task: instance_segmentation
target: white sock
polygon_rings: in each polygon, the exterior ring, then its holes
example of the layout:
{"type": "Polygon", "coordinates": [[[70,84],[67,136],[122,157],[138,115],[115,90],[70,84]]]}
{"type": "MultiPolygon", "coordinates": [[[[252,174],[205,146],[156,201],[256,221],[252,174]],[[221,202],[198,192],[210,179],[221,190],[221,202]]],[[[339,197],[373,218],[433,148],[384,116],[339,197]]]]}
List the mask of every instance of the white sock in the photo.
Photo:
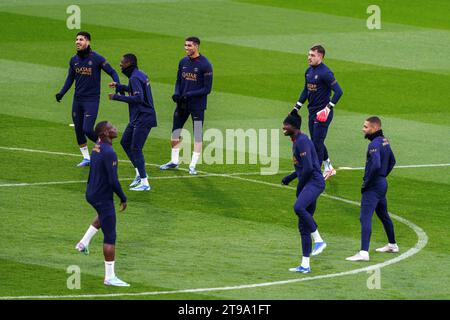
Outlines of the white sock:
{"type": "Polygon", "coordinates": [[[90,242],[93,237],[98,231],[94,226],[90,225],[88,229],[83,237],[80,241],[82,243],[86,246],[88,246],[90,242]]]}
{"type": "Polygon", "coordinates": [[[369,257],[369,255],[368,251],[360,250],[360,252],[359,252],[362,257],[369,257]]]}
{"type": "Polygon", "coordinates": [[[194,169],[199,159],[200,155],[201,154],[197,152],[193,152],[192,157],[191,163],[190,163],[189,167],[194,167],[194,169]]]}
{"type": "Polygon", "coordinates": [[[115,277],[114,264],[116,262],[112,261],[105,261],[105,279],[107,280],[111,279],[115,277]]]}
{"type": "Polygon", "coordinates": [[[311,236],[312,236],[315,243],[322,242],[323,242],[323,240],[320,235],[318,229],[316,229],[316,231],[312,233],[311,232],[311,236]]]}
{"type": "Polygon", "coordinates": [[[178,148],[172,148],[171,158],[171,162],[175,164],[178,164],[179,162],[179,153],[180,149],[178,148]]]}
{"type": "Polygon", "coordinates": [[[305,268],[309,268],[310,266],[310,257],[305,257],[303,256],[302,258],[301,267],[305,268]]]}
{"type": "Polygon", "coordinates": [[[87,146],[80,148],[80,150],[85,160],[86,159],[90,160],[90,158],[89,151],[87,146]]]}
{"type": "Polygon", "coordinates": [[[136,176],[140,176],[139,171],[136,167],[135,169],[136,173],[136,176]]]}
{"type": "Polygon", "coordinates": [[[144,185],[149,186],[148,179],[148,177],[144,178],[141,178],[141,183],[144,185]]]}

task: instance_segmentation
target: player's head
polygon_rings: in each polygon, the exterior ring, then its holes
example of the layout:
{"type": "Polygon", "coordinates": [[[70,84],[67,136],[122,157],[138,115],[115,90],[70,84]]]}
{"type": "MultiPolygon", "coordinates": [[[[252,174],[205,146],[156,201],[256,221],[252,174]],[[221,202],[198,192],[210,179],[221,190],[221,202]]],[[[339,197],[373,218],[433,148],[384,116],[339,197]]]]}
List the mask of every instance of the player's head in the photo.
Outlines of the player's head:
{"type": "Polygon", "coordinates": [[[294,135],[300,130],[301,126],[301,116],[299,115],[294,115],[290,114],[284,119],[282,128],[285,136],[292,136],[294,135]]]}
{"type": "Polygon", "coordinates": [[[95,134],[102,140],[111,140],[117,137],[118,136],[117,131],[117,130],[110,122],[106,121],[100,121],[95,127],[95,134]]]}
{"type": "Polygon", "coordinates": [[[88,48],[90,44],[91,37],[89,33],[84,31],[80,31],[82,32],[78,32],[75,42],[76,46],[76,50],[79,51],[84,50],[88,48]]]}
{"type": "Polygon", "coordinates": [[[137,67],[137,58],[134,54],[130,53],[126,53],[128,54],[123,55],[120,62],[120,67],[122,71],[123,71],[130,67],[137,67]]]}
{"type": "Polygon", "coordinates": [[[381,130],[381,122],[380,118],[376,116],[374,116],[367,118],[364,123],[362,130],[365,136],[365,138],[367,138],[374,133],[380,130],[381,130]]]}
{"type": "Polygon", "coordinates": [[[185,43],[184,47],[185,49],[186,55],[190,57],[194,57],[198,55],[199,51],[200,41],[201,40],[197,37],[192,36],[185,39],[185,43]]]}
{"type": "Polygon", "coordinates": [[[320,64],[324,58],[325,56],[325,49],[322,45],[318,44],[313,46],[309,49],[308,56],[308,64],[311,66],[315,66],[320,64]]]}

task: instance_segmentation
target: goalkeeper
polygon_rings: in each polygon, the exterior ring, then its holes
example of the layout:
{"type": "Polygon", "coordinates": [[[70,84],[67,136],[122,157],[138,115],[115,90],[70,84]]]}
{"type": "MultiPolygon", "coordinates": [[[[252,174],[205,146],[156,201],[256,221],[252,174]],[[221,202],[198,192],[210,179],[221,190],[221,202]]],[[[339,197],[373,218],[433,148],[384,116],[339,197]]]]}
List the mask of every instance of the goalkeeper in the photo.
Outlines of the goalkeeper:
{"type": "Polygon", "coordinates": [[[314,144],[319,159],[320,167],[324,161],[323,175],[326,180],[337,173],[332,166],[329,157],[327,149],[324,143],[329,126],[333,118],[333,108],[339,100],[343,93],[332,72],[322,61],[325,56],[325,50],[323,46],[319,45],[315,45],[309,49],[308,58],[308,62],[309,66],[305,73],[305,85],[296,104],[290,114],[297,114],[304,103],[308,99],[309,121],[309,127],[310,137],[314,144]],[[331,91],[335,92],[331,99],[331,91]]]}

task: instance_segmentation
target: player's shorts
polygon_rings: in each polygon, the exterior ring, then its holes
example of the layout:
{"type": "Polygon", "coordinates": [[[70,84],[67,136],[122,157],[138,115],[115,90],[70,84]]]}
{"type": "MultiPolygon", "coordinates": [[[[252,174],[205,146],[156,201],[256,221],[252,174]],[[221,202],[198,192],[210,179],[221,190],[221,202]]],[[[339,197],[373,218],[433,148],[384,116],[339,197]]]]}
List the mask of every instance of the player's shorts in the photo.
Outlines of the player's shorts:
{"type": "Polygon", "coordinates": [[[204,120],[204,116],[205,110],[203,109],[195,109],[193,110],[176,108],[173,117],[172,139],[177,141],[180,137],[181,130],[188,119],[190,115],[193,123],[193,128],[194,132],[195,142],[202,142],[202,129],[204,120]]]}
{"type": "Polygon", "coordinates": [[[115,245],[116,239],[116,215],[114,206],[114,202],[111,200],[106,201],[96,202],[89,202],[94,208],[97,212],[99,218],[100,224],[104,237],[104,243],[106,244],[115,245]]]}

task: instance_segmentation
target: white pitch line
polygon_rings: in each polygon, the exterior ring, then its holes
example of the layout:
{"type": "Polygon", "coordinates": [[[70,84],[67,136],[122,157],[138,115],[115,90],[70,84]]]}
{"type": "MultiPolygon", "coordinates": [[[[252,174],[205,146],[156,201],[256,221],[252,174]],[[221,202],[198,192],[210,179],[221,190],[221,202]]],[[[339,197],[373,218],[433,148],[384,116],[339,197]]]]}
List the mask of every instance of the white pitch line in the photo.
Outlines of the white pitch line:
{"type": "MultiPolygon", "coordinates": [[[[77,180],[75,181],[53,181],[47,182],[25,183],[16,183],[0,184],[0,187],[13,187],[36,186],[55,185],[74,184],[87,183],[87,180],[77,180]]],[[[174,175],[175,176],[158,176],[154,177],[150,176],[149,180],[184,179],[191,178],[201,178],[211,176],[209,175],[195,175],[197,176],[192,175],[186,176],[187,175],[182,176],[178,176],[174,175]]],[[[119,181],[130,181],[134,180],[134,178],[119,178],[119,181]]]]}
{"type": "MultiPolygon", "coordinates": [[[[394,168],[395,169],[416,168],[422,168],[439,167],[443,167],[450,166],[450,163],[444,163],[440,164],[426,164],[406,165],[395,165],[394,168]]],[[[365,170],[365,167],[339,167],[335,170],[365,170]]]]}
{"type": "MultiPolygon", "coordinates": [[[[75,157],[80,157],[80,155],[78,154],[59,152],[50,151],[34,149],[11,147],[0,146],[0,149],[12,151],[20,151],[25,152],[40,153],[54,155],[70,156],[75,157]]],[[[440,164],[426,164],[404,165],[397,165],[393,168],[418,168],[439,167],[443,167],[450,166],[450,163],[444,163],[440,164]]],[[[364,170],[366,167],[349,167],[343,166],[336,169],[337,170],[364,170]]],[[[260,174],[260,172],[245,172],[239,173],[232,173],[228,175],[253,175],[260,174]]],[[[276,173],[288,173],[293,172],[293,170],[281,170],[276,173]]],[[[159,164],[150,163],[146,163],[147,166],[159,167],[159,164]]],[[[119,162],[130,163],[130,160],[119,160],[119,162]]],[[[179,168],[177,170],[188,171],[188,169],[183,168],[179,168]]],[[[222,175],[220,174],[215,174],[216,175],[222,175]]],[[[213,174],[215,173],[211,173],[209,174],[213,174]]]]}
{"type": "MultiPolygon", "coordinates": [[[[0,297],[0,300],[27,299],[57,299],[80,298],[113,297],[136,296],[157,295],[161,295],[183,293],[192,293],[218,291],[224,291],[263,287],[315,280],[321,279],[332,278],[360,273],[378,269],[397,263],[412,256],[425,247],[428,241],[428,237],[423,229],[406,219],[397,215],[390,213],[391,217],[400,222],[406,225],[416,233],[418,240],[415,245],[404,253],[394,258],[378,264],[372,265],[366,267],[338,273],[329,274],[284,280],[251,284],[231,286],[207,288],[200,288],[165,291],[154,291],[135,293],[98,294],[70,295],[52,295],[30,296],[6,296],[0,297]]],[[[294,190],[296,188],[258,180],[240,177],[236,175],[220,174],[219,176],[261,184],[279,188],[284,188],[294,190]]],[[[353,205],[360,206],[358,202],[335,196],[323,194],[325,197],[353,205]]],[[[208,173],[204,171],[197,171],[208,176],[208,173]]],[[[213,176],[218,174],[209,174],[213,176]]]]}

